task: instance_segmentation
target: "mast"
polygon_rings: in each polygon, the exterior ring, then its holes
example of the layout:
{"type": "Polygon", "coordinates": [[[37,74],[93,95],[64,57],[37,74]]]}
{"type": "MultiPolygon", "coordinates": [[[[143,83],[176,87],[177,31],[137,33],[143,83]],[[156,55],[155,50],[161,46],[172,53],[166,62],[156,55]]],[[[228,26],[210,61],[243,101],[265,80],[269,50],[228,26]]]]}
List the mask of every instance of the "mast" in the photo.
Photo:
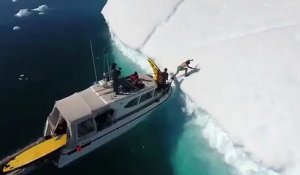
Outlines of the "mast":
{"type": "Polygon", "coordinates": [[[90,46],[92,58],[94,71],[95,77],[96,82],[98,80],[97,75],[95,63],[94,58],[94,52],[93,51],[91,39],[89,39],[90,46]]]}

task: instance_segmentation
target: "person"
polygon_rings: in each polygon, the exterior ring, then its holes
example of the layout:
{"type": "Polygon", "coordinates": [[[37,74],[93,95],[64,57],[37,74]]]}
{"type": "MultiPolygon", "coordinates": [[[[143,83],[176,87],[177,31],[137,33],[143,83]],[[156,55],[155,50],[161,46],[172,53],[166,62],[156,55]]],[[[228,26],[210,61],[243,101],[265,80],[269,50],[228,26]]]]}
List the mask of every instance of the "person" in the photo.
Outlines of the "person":
{"type": "Polygon", "coordinates": [[[130,79],[134,84],[139,78],[137,72],[135,71],[134,73],[130,75],[130,79]]]}
{"type": "Polygon", "coordinates": [[[177,67],[177,71],[176,72],[172,77],[171,79],[175,79],[173,78],[180,72],[178,71],[183,71],[184,69],[185,73],[185,76],[188,76],[187,72],[189,67],[191,69],[196,69],[194,68],[189,66],[190,62],[194,60],[192,59],[190,60],[188,60],[184,62],[177,67]]]}
{"type": "Polygon", "coordinates": [[[131,76],[130,74],[130,79],[133,85],[138,88],[141,89],[145,86],[144,85],[143,83],[139,78],[138,73],[135,71],[131,76]]]}
{"type": "Polygon", "coordinates": [[[165,86],[168,79],[168,74],[167,70],[169,69],[165,68],[164,70],[165,71],[161,73],[161,83],[164,87],[165,86]]]}
{"type": "Polygon", "coordinates": [[[117,65],[116,63],[112,63],[111,68],[111,77],[113,81],[113,90],[117,96],[118,95],[121,93],[118,92],[119,82],[119,77],[121,73],[121,68],[117,69],[117,65]]]}

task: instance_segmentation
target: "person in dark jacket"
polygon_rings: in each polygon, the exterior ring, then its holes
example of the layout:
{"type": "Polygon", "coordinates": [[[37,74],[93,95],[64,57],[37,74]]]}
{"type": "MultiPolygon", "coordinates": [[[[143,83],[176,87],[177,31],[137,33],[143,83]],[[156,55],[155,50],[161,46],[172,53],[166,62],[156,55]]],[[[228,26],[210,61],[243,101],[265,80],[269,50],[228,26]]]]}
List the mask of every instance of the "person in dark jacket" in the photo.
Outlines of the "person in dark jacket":
{"type": "Polygon", "coordinates": [[[166,83],[168,79],[168,74],[167,70],[169,69],[165,68],[164,70],[165,71],[161,73],[161,83],[163,86],[167,84],[166,83]]]}
{"type": "Polygon", "coordinates": [[[117,65],[116,63],[112,63],[111,68],[111,77],[113,81],[113,89],[116,95],[117,95],[121,94],[118,92],[119,82],[119,77],[121,73],[121,68],[117,69],[117,65]]]}

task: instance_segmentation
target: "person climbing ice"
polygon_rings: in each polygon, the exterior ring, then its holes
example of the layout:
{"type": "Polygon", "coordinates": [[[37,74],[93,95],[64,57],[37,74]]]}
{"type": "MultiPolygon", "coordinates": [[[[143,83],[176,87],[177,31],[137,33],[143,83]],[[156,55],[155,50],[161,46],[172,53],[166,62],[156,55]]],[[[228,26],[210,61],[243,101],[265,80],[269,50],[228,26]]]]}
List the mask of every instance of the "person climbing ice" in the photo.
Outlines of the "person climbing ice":
{"type": "Polygon", "coordinates": [[[188,76],[187,72],[189,67],[191,69],[197,69],[189,66],[189,65],[192,60],[193,62],[193,59],[189,59],[191,60],[188,60],[184,62],[177,67],[177,71],[176,72],[171,78],[171,79],[175,79],[173,78],[176,77],[176,76],[179,72],[184,70],[185,72],[185,76],[188,76]]]}

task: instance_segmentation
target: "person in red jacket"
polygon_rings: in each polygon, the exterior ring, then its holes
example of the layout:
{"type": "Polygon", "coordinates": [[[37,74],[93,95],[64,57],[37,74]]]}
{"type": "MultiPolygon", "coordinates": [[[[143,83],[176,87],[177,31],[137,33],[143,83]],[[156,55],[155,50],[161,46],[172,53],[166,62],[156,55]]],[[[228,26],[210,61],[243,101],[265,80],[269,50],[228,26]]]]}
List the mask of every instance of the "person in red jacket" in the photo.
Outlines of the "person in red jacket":
{"type": "Polygon", "coordinates": [[[135,71],[131,76],[130,74],[130,79],[134,86],[141,89],[141,88],[145,87],[144,86],[143,82],[139,79],[138,73],[135,71]]]}

